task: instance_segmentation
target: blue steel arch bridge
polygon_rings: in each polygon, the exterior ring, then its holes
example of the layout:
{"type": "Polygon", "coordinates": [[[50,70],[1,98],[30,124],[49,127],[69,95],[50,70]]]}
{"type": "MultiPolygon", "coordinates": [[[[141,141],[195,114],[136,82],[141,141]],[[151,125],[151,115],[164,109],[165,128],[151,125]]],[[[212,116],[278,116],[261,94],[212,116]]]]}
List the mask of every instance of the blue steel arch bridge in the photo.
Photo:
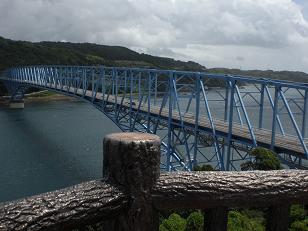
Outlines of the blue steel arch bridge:
{"type": "Polygon", "coordinates": [[[308,119],[308,88],[307,84],[261,78],[208,73],[150,69],[95,66],[29,66],[12,68],[3,73],[0,78],[5,84],[10,93],[12,102],[24,99],[24,92],[30,87],[40,88],[78,98],[90,103],[108,117],[123,131],[137,131],[158,134],[162,140],[162,148],[161,167],[166,170],[190,170],[197,164],[210,164],[218,170],[240,170],[240,164],[253,158],[250,153],[253,148],[258,146],[271,149],[277,153],[284,164],[292,168],[304,168],[307,163],[308,155],[307,123],[308,119]],[[221,87],[210,87],[210,83],[217,83],[221,87]]]}

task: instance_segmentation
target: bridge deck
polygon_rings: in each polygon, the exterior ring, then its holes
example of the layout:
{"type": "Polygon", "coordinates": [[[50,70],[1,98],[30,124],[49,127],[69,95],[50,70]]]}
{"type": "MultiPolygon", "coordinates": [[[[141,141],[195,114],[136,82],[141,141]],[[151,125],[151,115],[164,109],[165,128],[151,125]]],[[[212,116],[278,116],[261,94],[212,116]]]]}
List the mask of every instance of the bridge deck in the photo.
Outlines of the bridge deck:
{"type": "MultiPolygon", "coordinates": [[[[276,134],[275,141],[275,150],[279,153],[285,152],[286,153],[299,155],[303,157],[304,155],[304,151],[300,142],[296,137],[289,135],[284,136],[276,134]]],[[[249,130],[247,126],[242,126],[236,123],[233,123],[232,134],[232,140],[238,140],[246,141],[251,144],[251,136],[249,130]]],[[[271,144],[271,131],[264,129],[258,129],[254,128],[254,132],[258,145],[263,147],[270,148],[271,144]]],[[[215,129],[217,135],[226,138],[228,135],[229,127],[228,122],[222,120],[214,119],[214,123],[215,129]]],[[[211,125],[209,119],[202,117],[204,118],[199,118],[199,129],[210,132],[212,131],[211,125]]],[[[191,114],[186,114],[181,117],[187,127],[195,128],[195,116],[191,114]]],[[[180,115],[176,112],[172,112],[173,123],[180,123],[180,115]]],[[[162,110],[161,117],[168,120],[169,114],[167,110],[162,110]]],[[[159,108],[151,107],[151,114],[158,115],[159,113],[159,108]]],[[[147,104],[139,109],[145,113],[147,113],[147,104]]],[[[308,142],[306,139],[306,144],[308,147],[308,142]]],[[[138,107],[133,107],[136,109],[138,107]]]]}
{"type": "MultiPolygon", "coordinates": [[[[289,135],[284,135],[276,134],[275,139],[275,151],[278,153],[284,153],[288,154],[297,155],[304,158],[305,153],[299,140],[295,136],[289,135]]],[[[251,136],[248,127],[237,123],[233,123],[232,132],[232,139],[235,140],[247,141],[247,143],[251,143],[251,136]]],[[[254,128],[254,132],[258,145],[263,147],[270,148],[271,144],[271,138],[272,134],[270,130],[264,129],[254,128]]],[[[223,120],[214,119],[214,124],[216,133],[218,136],[226,138],[228,136],[229,126],[228,122],[223,120]]],[[[164,109],[160,112],[160,107],[150,105],[150,113],[153,115],[160,116],[160,119],[168,121],[169,115],[168,110],[164,109]]],[[[184,125],[188,128],[195,129],[195,114],[187,113],[181,116],[183,121],[184,121],[184,125]]],[[[211,132],[212,130],[211,125],[209,119],[203,117],[199,118],[199,129],[205,131],[211,132]]],[[[172,123],[180,125],[181,118],[177,110],[172,113],[172,123]]],[[[139,110],[147,115],[148,112],[148,104],[142,104],[139,110]]],[[[122,107],[130,107],[129,99],[125,98],[123,101],[122,107]]],[[[115,96],[109,96],[108,103],[115,103],[115,96]]],[[[131,105],[133,110],[138,110],[138,101],[134,100],[135,105],[131,105]]],[[[102,100],[102,94],[98,93],[95,99],[102,100]]],[[[92,97],[92,91],[87,91],[85,96],[92,97]]],[[[121,104],[122,98],[118,96],[117,99],[118,104],[121,104]]],[[[308,146],[308,139],[305,139],[306,146],[308,146]]],[[[81,90],[77,92],[82,94],[81,90]]]]}
{"type": "MultiPolygon", "coordinates": [[[[305,152],[299,140],[295,136],[289,135],[281,135],[276,133],[275,140],[275,151],[278,153],[283,153],[295,155],[305,158],[305,152]]],[[[232,140],[239,140],[243,142],[251,143],[251,136],[248,127],[237,123],[233,123],[232,132],[232,140]]],[[[270,130],[265,129],[253,128],[254,133],[257,141],[258,146],[269,148],[271,145],[271,138],[272,134],[270,130]]],[[[220,137],[225,138],[228,136],[229,126],[227,121],[216,119],[214,119],[214,123],[216,134],[220,137]]],[[[59,85],[49,84],[47,86],[43,85],[41,87],[73,94],[83,97],[83,89],[63,86],[61,90],[59,85]]],[[[156,106],[150,105],[150,114],[159,117],[162,123],[166,123],[169,118],[169,111],[165,109],[160,112],[160,108],[156,106]]],[[[194,130],[195,126],[195,115],[193,114],[187,113],[181,116],[186,128],[194,130]]],[[[203,117],[199,117],[199,130],[211,133],[212,129],[209,119],[203,117]]],[[[128,98],[124,99],[122,103],[122,96],[117,96],[117,103],[123,107],[130,108],[130,103],[128,98]]],[[[174,111],[172,114],[172,124],[176,125],[180,125],[181,120],[178,112],[174,111]]],[[[148,104],[142,104],[139,109],[140,113],[148,114],[148,104]]],[[[109,94],[108,103],[114,104],[116,100],[115,96],[109,94]]],[[[135,100],[131,110],[137,111],[139,102],[135,100]]],[[[96,93],[96,99],[101,101],[104,96],[100,93],[96,93]]],[[[85,96],[92,98],[92,91],[86,90],[85,96]]],[[[27,83],[30,84],[37,85],[37,83],[28,81],[27,83]]],[[[305,139],[306,146],[308,146],[308,139],[305,139]]]]}

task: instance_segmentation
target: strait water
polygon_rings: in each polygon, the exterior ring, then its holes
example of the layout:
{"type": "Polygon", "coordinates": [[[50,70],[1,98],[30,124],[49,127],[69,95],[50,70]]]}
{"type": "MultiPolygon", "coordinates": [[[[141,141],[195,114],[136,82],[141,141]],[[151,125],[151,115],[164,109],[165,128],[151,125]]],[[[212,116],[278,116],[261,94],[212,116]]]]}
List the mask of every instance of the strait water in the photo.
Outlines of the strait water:
{"type": "MultiPolygon", "coordinates": [[[[11,110],[4,107],[0,107],[0,201],[6,201],[58,189],[85,181],[100,178],[102,174],[102,140],[105,135],[112,132],[120,132],[119,128],[104,115],[88,103],[76,101],[57,101],[53,102],[26,103],[24,110],[11,110]]],[[[215,101],[219,98],[214,92],[209,91],[208,98],[213,116],[223,119],[224,103],[215,101]]],[[[245,97],[245,104],[250,119],[255,127],[258,123],[258,108],[249,106],[255,105],[254,99],[245,97]]],[[[272,108],[267,100],[264,107],[264,127],[271,129],[272,108]]],[[[288,115],[280,115],[285,129],[290,134],[295,134],[294,130],[288,115]]],[[[200,102],[200,115],[206,116],[204,102],[200,102]]],[[[180,104],[183,112],[187,104],[187,99],[181,99],[180,104]]],[[[295,98],[297,93],[290,91],[289,96],[295,98]]],[[[298,111],[295,104],[291,104],[292,111],[298,111]]],[[[234,111],[234,121],[238,121],[236,113],[234,111]]],[[[190,109],[194,111],[195,106],[193,102],[190,109]]],[[[297,117],[300,127],[302,118],[297,117]]]]}
{"type": "Polygon", "coordinates": [[[61,188],[79,183],[88,180],[98,178],[102,176],[102,141],[105,134],[120,131],[115,125],[99,111],[89,104],[81,102],[69,101],[59,101],[55,102],[26,103],[24,110],[11,110],[4,107],[0,108],[0,161],[1,165],[0,172],[0,201],[14,200],[23,197],[61,188]]]}

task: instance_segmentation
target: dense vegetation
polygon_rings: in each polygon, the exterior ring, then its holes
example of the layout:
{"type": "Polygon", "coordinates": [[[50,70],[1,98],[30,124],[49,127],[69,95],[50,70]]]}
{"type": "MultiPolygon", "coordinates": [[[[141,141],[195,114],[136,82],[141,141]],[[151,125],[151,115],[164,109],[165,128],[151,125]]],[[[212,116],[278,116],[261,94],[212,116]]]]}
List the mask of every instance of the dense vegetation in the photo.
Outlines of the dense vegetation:
{"type": "Polygon", "coordinates": [[[282,168],[279,160],[276,154],[272,151],[261,147],[257,147],[251,151],[250,155],[254,157],[254,161],[248,161],[242,164],[241,165],[241,170],[245,171],[250,170],[278,170],[282,168]]]}
{"type": "Polygon", "coordinates": [[[268,70],[264,71],[260,70],[241,70],[237,69],[217,68],[211,68],[213,69],[208,69],[209,72],[214,73],[221,73],[233,75],[252,76],[250,77],[266,78],[284,80],[288,81],[301,82],[308,83],[308,74],[304,73],[305,72],[293,71],[278,71],[268,70]]]}
{"type": "Polygon", "coordinates": [[[34,43],[22,41],[14,41],[0,37],[0,70],[2,70],[13,66],[26,65],[46,65],[50,64],[73,65],[95,65],[118,66],[141,67],[156,68],[169,69],[184,70],[201,71],[206,69],[197,63],[178,61],[170,58],[158,57],[145,54],[140,54],[127,48],[118,46],[110,46],[85,43],[52,42],[44,42],[34,43]]]}
{"type": "MultiPolygon", "coordinates": [[[[204,71],[206,68],[194,62],[185,62],[163,57],[157,57],[145,54],[140,54],[127,48],[118,46],[109,46],[84,43],[45,42],[34,43],[22,41],[14,41],[0,37],[0,71],[14,66],[37,65],[51,65],[55,64],[68,65],[94,65],[117,66],[138,67],[155,68],[181,70],[204,71]]],[[[2,84],[0,84],[0,94],[4,92],[4,88],[2,84]]]]}
{"type": "MultiPolygon", "coordinates": [[[[303,82],[308,82],[308,74],[302,72],[280,71],[273,71],[269,70],[265,71],[256,70],[246,71],[235,69],[217,68],[209,69],[197,63],[191,61],[185,62],[164,57],[159,57],[136,52],[124,47],[118,46],[110,46],[85,43],[53,42],[41,42],[35,43],[23,41],[14,41],[0,37],[0,71],[14,66],[35,65],[54,65],[58,64],[65,65],[95,65],[116,66],[137,67],[154,68],[180,70],[193,71],[205,71],[213,73],[219,73],[250,76],[266,78],[270,78],[303,82]]],[[[212,80],[206,83],[210,86],[220,86],[223,84],[217,80],[212,80]]],[[[0,96],[4,91],[4,87],[0,83],[0,96]]]]}
{"type": "MultiPolygon", "coordinates": [[[[266,217],[269,209],[230,209],[228,216],[228,231],[266,231],[266,217]]],[[[195,211],[170,211],[169,216],[165,214],[161,214],[162,218],[161,219],[160,231],[199,231],[203,230],[204,222],[204,217],[201,211],[197,210],[195,211]]],[[[241,166],[243,170],[274,170],[281,169],[281,165],[275,153],[267,149],[258,147],[252,150],[251,155],[255,157],[255,161],[248,161],[241,166]]],[[[307,209],[302,205],[292,205],[290,211],[289,231],[308,231],[308,218],[307,209]]],[[[212,171],[215,169],[210,165],[204,165],[200,166],[195,166],[194,171],[212,171]]]]}

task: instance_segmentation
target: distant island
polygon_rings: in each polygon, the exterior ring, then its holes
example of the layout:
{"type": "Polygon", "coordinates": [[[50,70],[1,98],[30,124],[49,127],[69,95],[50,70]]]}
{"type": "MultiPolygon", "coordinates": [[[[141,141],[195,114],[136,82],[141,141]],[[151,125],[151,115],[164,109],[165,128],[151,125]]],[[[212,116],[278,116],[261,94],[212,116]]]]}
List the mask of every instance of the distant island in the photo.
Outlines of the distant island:
{"type": "MultiPolygon", "coordinates": [[[[165,57],[159,57],[137,52],[121,46],[111,46],[86,43],[52,42],[39,42],[35,43],[24,41],[16,41],[0,37],[0,70],[4,70],[8,68],[16,66],[37,65],[99,65],[112,66],[135,67],[167,69],[186,71],[197,71],[215,73],[221,73],[235,75],[243,75],[264,78],[268,78],[308,83],[308,74],[303,72],[285,71],[276,71],[268,70],[264,71],[258,70],[245,70],[221,68],[208,68],[192,61],[185,62],[165,57]]],[[[221,82],[213,80],[208,83],[211,86],[220,86],[221,82]]],[[[0,83],[0,95],[5,94],[5,89],[2,83],[0,83]]]]}

